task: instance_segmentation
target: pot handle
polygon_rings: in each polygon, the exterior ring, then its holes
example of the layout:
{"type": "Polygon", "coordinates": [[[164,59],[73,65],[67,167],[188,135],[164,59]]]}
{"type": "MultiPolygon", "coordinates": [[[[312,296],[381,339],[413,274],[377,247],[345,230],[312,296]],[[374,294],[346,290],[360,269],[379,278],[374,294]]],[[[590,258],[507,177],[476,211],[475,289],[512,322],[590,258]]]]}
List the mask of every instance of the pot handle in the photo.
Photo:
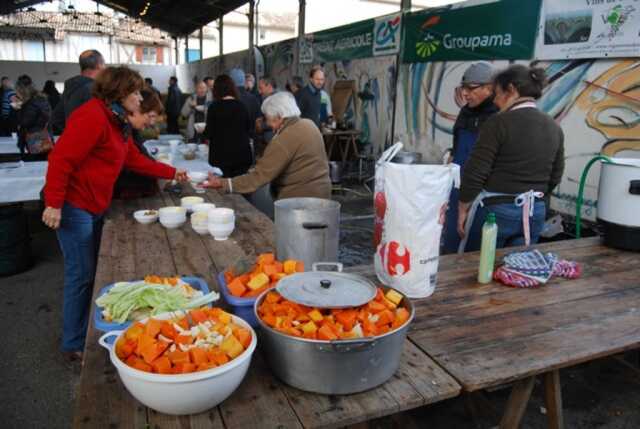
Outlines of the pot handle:
{"type": "Polygon", "coordinates": [[[316,272],[317,271],[322,271],[318,268],[321,267],[334,267],[338,273],[343,271],[343,264],[338,262],[317,262],[312,264],[312,271],[316,272]]]}
{"type": "Polygon", "coordinates": [[[629,193],[633,195],[640,195],[640,180],[631,180],[630,182],[629,189],[629,193]]]}
{"type": "Polygon", "coordinates": [[[302,224],[302,228],[309,230],[316,230],[327,229],[328,225],[324,223],[314,222],[306,222],[302,224]]]}
{"type": "Polygon", "coordinates": [[[106,340],[111,337],[116,337],[122,334],[125,331],[119,330],[115,330],[117,331],[111,331],[104,334],[99,338],[98,343],[103,347],[109,351],[111,351],[113,345],[108,343],[106,340]]]}
{"type": "Polygon", "coordinates": [[[376,339],[368,338],[363,338],[361,339],[343,340],[335,341],[331,341],[328,345],[322,344],[317,345],[317,349],[320,351],[325,351],[341,353],[346,353],[367,350],[374,347],[377,343],[376,339]]]}

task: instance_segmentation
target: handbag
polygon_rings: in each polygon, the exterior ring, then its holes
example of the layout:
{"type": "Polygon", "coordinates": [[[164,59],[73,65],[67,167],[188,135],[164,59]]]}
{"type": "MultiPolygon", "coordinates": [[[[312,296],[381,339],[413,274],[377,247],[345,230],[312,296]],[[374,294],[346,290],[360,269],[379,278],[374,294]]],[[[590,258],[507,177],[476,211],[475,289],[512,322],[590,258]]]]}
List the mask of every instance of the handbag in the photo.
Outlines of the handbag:
{"type": "Polygon", "coordinates": [[[53,142],[47,128],[48,123],[43,129],[38,131],[25,133],[25,138],[27,150],[30,154],[41,154],[48,153],[53,147],[53,142]]]}

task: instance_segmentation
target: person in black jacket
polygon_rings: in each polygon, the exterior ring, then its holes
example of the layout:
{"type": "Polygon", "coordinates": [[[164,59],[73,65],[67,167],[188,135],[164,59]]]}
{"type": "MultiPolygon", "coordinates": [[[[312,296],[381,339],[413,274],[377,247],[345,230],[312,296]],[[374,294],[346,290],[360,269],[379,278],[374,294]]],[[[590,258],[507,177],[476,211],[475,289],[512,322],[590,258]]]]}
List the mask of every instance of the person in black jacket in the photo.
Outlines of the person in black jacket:
{"type": "MultiPolygon", "coordinates": [[[[498,112],[498,108],[494,103],[494,94],[492,81],[495,70],[489,62],[477,62],[470,65],[464,73],[459,89],[459,93],[466,103],[461,109],[454,125],[453,132],[453,143],[450,153],[449,161],[459,165],[462,173],[466,163],[478,138],[480,128],[490,117],[498,112]]],[[[443,242],[444,246],[443,253],[449,254],[457,252],[461,239],[457,231],[458,211],[458,189],[453,188],[451,194],[445,224],[443,242]]]]}
{"type": "Polygon", "coordinates": [[[165,108],[167,119],[167,134],[179,134],[179,129],[178,120],[182,106],[182,94],[178,86],[178,79],[173,75],[169,80],[169,84],[165,108]]]}
{"type": "Polygon", "coordinates": [[[57,106],[61,99],[61,95],[57,89],[53,80],[47,80],[43,88],[43,94],[46,95],[52,110],[55,110],[56,106],[57,106]]]}
{"type": "Polygon", "coordinates": [[[240,100],[236,84],[230,76],[222,74],[215,79],[213,93],[215,101],[209,106],[204,134],[208,139],[210,147],[209,154],[209,164],[222,170],[224,177],[234,177],[246,173],[252,164],[252,154],[249,133],[254,124],[249,117],[249,113],[244,105],[240,100]]]}
{"type": "Polygon", "coordinates": [[[67,121],[72,112],[90,99],[94,80],[102,70],[106,67],[104,59],[100,52],[96,50],[86,50],[81,53],[79,57],[79,63],[81,70],[80,75],[75,76],[65,81],[65,84],[61,100],[57,105],[53,113],[52,122],[52,127],[54,134],[59,135],[64,129],[67,121]]]}
{"type": "Polygon", "coordinates": [[[51,147],[44,147],[51,144],[51,136],[49,130],[49,124],[51,116],[51,108],[45,95],[36,90],[30,77],[26,75],[21,75],[16,82],[16,91],[17,95],[20,100],[20,108],[18,112],[18,144],[21,154],[28,153],[34,155],[38,155],[42,154],[42,158],[46,159],[46,153],[51,147]]]}
{"type": "Polygon", "coordinates": [[[319,129],[321,124],[320,120],[321,104],[321,91],[325,83],[325,75],[323,69],[319,66],[313,66],[309,74],[309,84],[307,85],[296,93],[296,98],[301,114],[301,118],[311,119],[319,129]]]}
{"type": "MultiPolygon", "coordinates": [[[[238,100],[241,101],[247,110],[251,123],[254,124],[260,115],[260,101],[258,97],[252,93],[247,91],[245,87],[245,74],[243,70],[239,68],[235,68],[231,70],[229,75],[235,84],[238,95],[238,100]]],[[[249,135],[250,138],[255,140],[255,130],[252,125],[249,135]]]]}

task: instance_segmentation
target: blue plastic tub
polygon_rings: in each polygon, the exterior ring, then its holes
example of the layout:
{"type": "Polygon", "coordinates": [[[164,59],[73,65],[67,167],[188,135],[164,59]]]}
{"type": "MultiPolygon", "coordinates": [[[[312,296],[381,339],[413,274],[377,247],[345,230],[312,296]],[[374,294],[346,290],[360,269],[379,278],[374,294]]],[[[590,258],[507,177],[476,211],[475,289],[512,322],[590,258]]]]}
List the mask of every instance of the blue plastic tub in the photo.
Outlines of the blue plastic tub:
{"type": "MultiPolygon", "coordinates": [[[[106,322],[102,316],[102,308],[96,305],[94,315],[94,324],[96,329],[106,332],[117,330],[125,330],[130,326],[132,322],[126,322],[121,324],[114,322],[106,322]]],[[[208,294],[210,291],[206,281],[198,277],[181,277],[181,279],[190,285],[190,286],[203,292],[203,294],[208,294]]],[[[108,292],[115,284],[111,284],[101,289],[98,296],[99,297],[108,292]]],[[[112,340],[116,338],[113,336],[112,340]]]]}
{"type": "Polygon", "coordinates": [[[228,291],[226,281],[224,277],[224,272],[218,274],[218,280],[220,287],[220,292],[231,307],[232,313],[241,318],[254,328],[259,325],[254,313],[254,305],[258,297],[240,298],[234,296],[228,291]]]}

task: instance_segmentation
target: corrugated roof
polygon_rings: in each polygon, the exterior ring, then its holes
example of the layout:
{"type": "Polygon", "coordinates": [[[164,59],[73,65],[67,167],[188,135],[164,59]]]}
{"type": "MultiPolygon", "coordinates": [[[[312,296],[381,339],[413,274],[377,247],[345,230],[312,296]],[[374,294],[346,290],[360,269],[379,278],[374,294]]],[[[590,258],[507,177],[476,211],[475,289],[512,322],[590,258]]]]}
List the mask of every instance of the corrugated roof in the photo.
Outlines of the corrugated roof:
{"type": "Polygon", "coordinates": [[[146,24],[128,17],[120,18],[105,14],[73,12],[64,13],[37,11],[29,11],[27,12],[20,12],[8,15],[0,16],[0,22],[6,26],[51,29],[55,32],[54,36],[56,40],[62,40],[67,32],[94,33],[112,36],[122,42],[168,45],[170,44],[170,34],[153,28],[146,24]]]}

